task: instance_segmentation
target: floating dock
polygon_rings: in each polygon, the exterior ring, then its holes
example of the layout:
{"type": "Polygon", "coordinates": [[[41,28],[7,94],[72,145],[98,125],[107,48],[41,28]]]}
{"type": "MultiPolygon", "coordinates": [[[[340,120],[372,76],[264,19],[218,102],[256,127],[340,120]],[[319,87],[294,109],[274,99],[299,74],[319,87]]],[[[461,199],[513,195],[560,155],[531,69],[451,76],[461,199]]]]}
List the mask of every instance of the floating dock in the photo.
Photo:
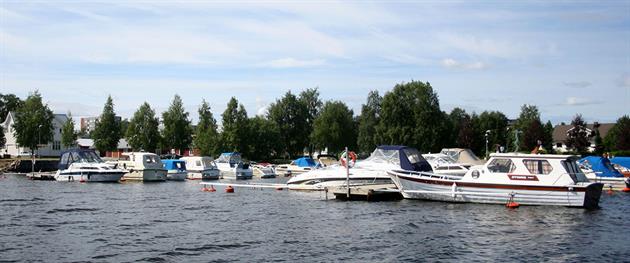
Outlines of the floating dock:
{"type": "Polygon", "coordinates": [[[27,172],[26,177],[32,180],[55,181],[54,180],[56,179],[54,177],[55,173],[40,172],[37,172],[33,173],[28,173],[27,172]]]}
{"type": "Polygon", "coordinates": [[[372,185],[366,185],[350,186],[349,188],[345,186],[341,186],[328,189],[328,191],[334,194],[336,198],[341,200],[360,201],[384,201],[399,200],[404,199],[400,193],[393,184],[374,184],[372,185]],[[348,199],[348,189],[351,192],[348,199]]]}

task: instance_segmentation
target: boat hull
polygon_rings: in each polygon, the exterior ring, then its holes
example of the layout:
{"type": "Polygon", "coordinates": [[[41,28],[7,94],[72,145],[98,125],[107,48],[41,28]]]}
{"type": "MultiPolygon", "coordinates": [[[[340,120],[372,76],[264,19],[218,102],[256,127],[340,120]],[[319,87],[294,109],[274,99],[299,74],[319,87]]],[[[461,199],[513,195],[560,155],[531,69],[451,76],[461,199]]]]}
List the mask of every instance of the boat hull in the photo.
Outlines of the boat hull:
{"type": "Polygon", "coordinates": [[[603,185],[599,183],[593,183],[583,186],[578,185],[574,186],[538,186],[487,184],[466,182],[458,182],[455,180],[447,180],[434,178],[412,174],[405,174],[394,172],[390,172],[397,187],[401,192],[404,198],[452,202],[462,202],[496,204],[505,204],[512,200],[522,205],[548,205],[591,208],[597,208],[603,185]]]}
{"type": "Polygon", "coordinates": [[[253,171],[249,170],[238,170],[236,171],[232,170],[230,171],[221,171],[221,175],[222,175],[224,179],[230,179],[243,180],[252,179],[253,177],[253,171]]]}
{"type": "Polygon", "coordinates": [[[167,180],[174,181],[185,181],[187,177],[187,172],[170,172],[170,170],[167,174],[167,180]]]}
{"type": "Polygon", "coordinates": [[[118,182],[122,178],[125,173],[123,172],[86,172],[82,173],[75,172],[71,173],[59,173],[55,175],[55,181],[65,181],[92,182],[118,182]]]}
{"type": "Polygon", "coordinates": [[[587,178],[592,182],[602,183],[605,190],[612,190],[619,191],[627,187],[630,187],[630,179],[626,177],[609,177],[589,176],[587,173],[587,178]]]}
{"type": "Polygon", "coordinates": [[[154,182],[161,181],[165,181],[167,178],[167,171],[165,170],[151,169],[146,169],[144,170],[136,170],[127,172],[123,177],[123,179],[133,181],[154,182]]]}
{"type": "Polygon", "coordinates": [[[193,171],[189,170],[188,172],[187,179],[192,180],[218,180],[220,177],[220,172],[217,170],[213,170],[193,171]]]}

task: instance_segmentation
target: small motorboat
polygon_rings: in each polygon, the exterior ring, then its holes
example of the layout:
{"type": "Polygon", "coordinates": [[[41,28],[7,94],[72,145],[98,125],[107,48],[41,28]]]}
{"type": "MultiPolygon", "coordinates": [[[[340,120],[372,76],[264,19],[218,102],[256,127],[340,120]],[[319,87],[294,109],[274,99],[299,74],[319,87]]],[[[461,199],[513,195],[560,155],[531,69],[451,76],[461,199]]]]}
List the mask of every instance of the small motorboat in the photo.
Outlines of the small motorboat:
{"type": "Polygon", "coordinates": [[[474,165],[484,165],[485,161],[476,156],[470,149],[462,148],[443,148],[440,153],[448,156],[452,158],[455,162],[463,165],[468,168],[474,165]]]}
{"type": "Polygon", "coordinates": [[[187,157],[182,157],[180,160],[186,161],[186,167],[188,172],[187,179],[194,180],[215,180],[219,179],[220,175],[220,171],[218,170],[217,166],[212,158],[207,156],[191,156],[187,157]]]}
{"type": "Polygon", "coordinates": [[[445,174],[454,176],[463,177],[467,172],[469,166],[457,163],[456,161],[449,156],[444,154],[423,154],[424,159],[427,160],[432,167],[434,173],[439,174],[445,174]]]}
{"type": "Polygon", "coordinates": [[[113,167],[103,161],[93,150],[83,149],[72,149],[62,153],[60,159],[58,166],[58,170],[54,175],[55,180],[60,181],[94,182],[118,182],[126,172],[124,170],[113,167]]]}
{"type": "Polygon", "coordinates": [[[125,158],[119,161],[114,165],[127,171],[123,177],[125,180],[149,182],[154,181],[165,181],[167,178],[167,172],[163,165],[159,156],[153,153],[143,152],[131,152],[127,153],[123,153],[121,157],[125,158]]]}
{"type": "Polygon", "coordinates": [[[624,175],[624,177],[630,177],[630,157],[614,157],[610,160],[614,167],[616,169],[624,175]]]}
{"type": "Polygon", "coordinates": [[[254,175],[264,179],[267,178],[275,178],[276,176],[276,171],[274,167],[274,166],[269,163],[252,163],[251,165],[253,172],[254,175]]]}
{"type": "Polygon", "coordinates": [[[221,154],[215,161],[215,162],[223,177],[227,179],[252,179],[253,175],[253,171],[249,163],[243,163],[241,155],[237,152],[227,152],[221,154]]]}
{"type": "Polygon", "coordinates": [[[276,166],[276,173],[284,175],[296,175],[304,173],[320,167],[322,166],[313,159],[305,156],[297,159],[288,164],[284,164],[276,166]]]}
{"type": "Polygon", "coordinates": [[[599,182],[604,184],[604,189],[621,190],[627,187],[630,187],[630,178],[626,177],[619,171],[613,167],[610,159],[604,157],[594,156],[587,156],[578,161],[579,166],[588,179],[594,182],[599,182]]]}
{"type": "Polygon", "coordinates": [[[185,181],[188,174],[187,171],[186,166],[186,162],[183,160],[169,159],[165,159],[167,160],[161,160],[162,163],[164,167],[167,171],[167,180],[178,181],[185,181]]]}
{"type": "Polygon", "coordinates": [[[424,172],[410,171],[406,169],[395,169],[388,172],[392,177],[403,197],[409,199],[418,199],[453,202],[462,202],[500,204],[540,205],[551,205],[575,207],[594,208],[598,207],[599,200],[601,195],[603,184],[589,181],[579,168],[576,161],[579,157],[568,155],[546,155],[511,153],[493,153],[484,165],[474,166],[461,178],[424,172]]]}

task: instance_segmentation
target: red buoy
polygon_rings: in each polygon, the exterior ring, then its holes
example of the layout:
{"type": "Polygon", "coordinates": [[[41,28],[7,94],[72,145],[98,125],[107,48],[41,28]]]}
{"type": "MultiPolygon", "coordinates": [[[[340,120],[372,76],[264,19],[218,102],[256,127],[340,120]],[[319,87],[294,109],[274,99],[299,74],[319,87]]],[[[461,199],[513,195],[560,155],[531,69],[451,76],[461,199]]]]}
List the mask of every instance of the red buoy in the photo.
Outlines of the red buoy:
{"type": "Polygon", "coordinates": [[[521,205],[519,203],[511,201],[512,202],[508,202],[506,205],[507,208],[511,208],[512,209],[517,208],[521,205]]]}
{"type": "Polygon", "coordinates": [[[209,188],[206,186],[205,185],[202,189],[203,192],[216,192],[216,190],[213,185],[210,185],[210,188],[209,188]]]}
{"type": "Polygon", "coordinates": [[[622,189],[622,192],[630,192],[630,187],[626,187],[622,189]]]}
{"type": "Polygon", "coordinates": [[[232,186],[228,185],[225,189],[225,192],[228,193],[234,193],[234,188],[232,186]]]}

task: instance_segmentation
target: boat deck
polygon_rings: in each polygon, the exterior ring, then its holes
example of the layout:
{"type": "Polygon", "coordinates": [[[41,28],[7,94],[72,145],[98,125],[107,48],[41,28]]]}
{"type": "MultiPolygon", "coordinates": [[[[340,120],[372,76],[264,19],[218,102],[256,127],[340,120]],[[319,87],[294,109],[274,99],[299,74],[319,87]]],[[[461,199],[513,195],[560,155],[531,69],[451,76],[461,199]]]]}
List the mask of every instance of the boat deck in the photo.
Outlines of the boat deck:
{"type": "Polygon", "coordinates": [[[337,199],[343,200],[358,201],[383,201],[400,200],[403,198],[401,194],[397,190],[394,184],[373,184],[369,185],[364,185],[350,186],[349,190],[346,186],[335,187],[328,190],[333,193],[337,199]],[[348,199],[348,189],[350,194],[348,199]]]}

